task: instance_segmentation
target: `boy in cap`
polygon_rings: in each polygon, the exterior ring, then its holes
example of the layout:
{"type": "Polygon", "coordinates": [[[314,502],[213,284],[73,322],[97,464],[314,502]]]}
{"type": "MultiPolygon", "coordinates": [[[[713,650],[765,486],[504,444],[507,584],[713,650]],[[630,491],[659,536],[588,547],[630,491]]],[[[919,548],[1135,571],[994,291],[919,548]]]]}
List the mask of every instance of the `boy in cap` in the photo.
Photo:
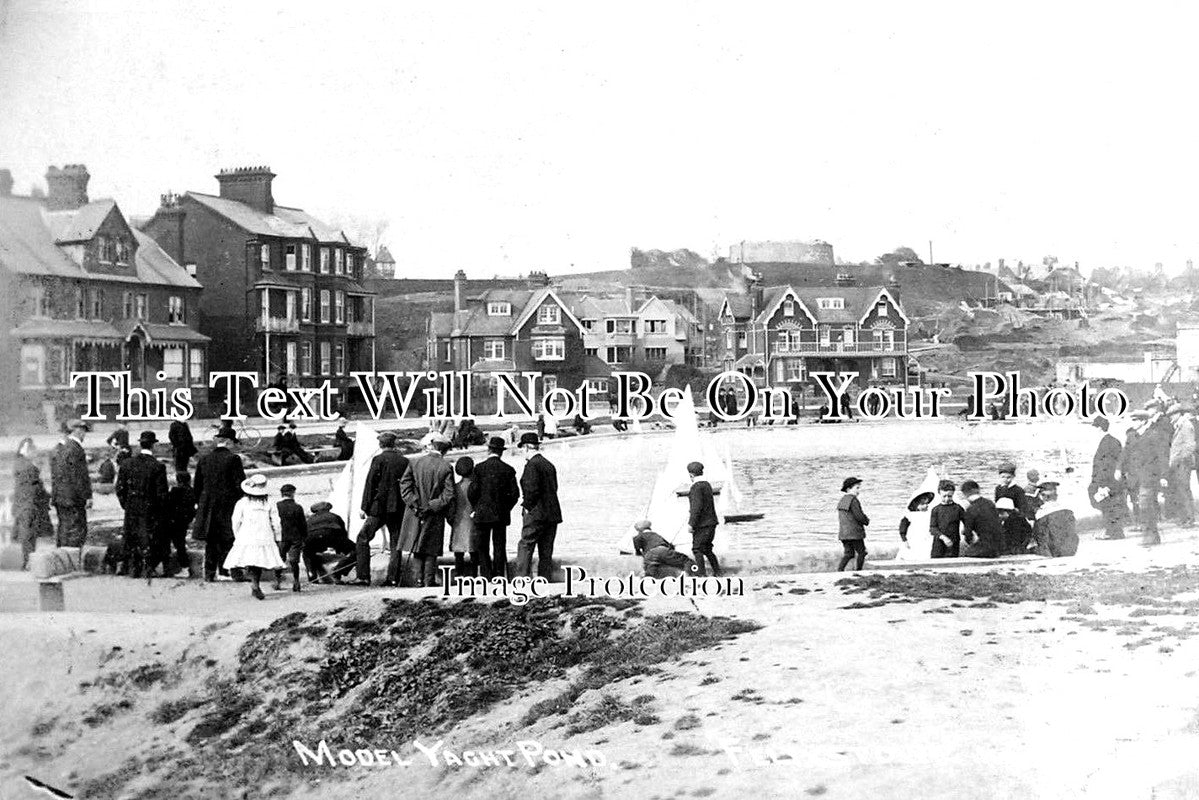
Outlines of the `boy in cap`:
{"type": "Polygon", "coordinates": [[[312,580],[327,584],[330,580],[319,556],[329,549],[342,556],[336,565],[332,577],[336,583],[342,583],[342,576],[354,568],[356,560],[356,546],[350,539],[343,519],[332,511],[332,505],[325,500],[314,504],[310,507],[311,515],[307,520],[307,536],[302,549],[303,556],[312,580]]]}
{"type": "Polygon", "coordinates": [[[679,574],[680,570],[698,574],[698,566],[684,554],[675,550],[674,545],[652,530],[652,523],[648,520],[640,520],[634,524],[635,533],[633,543],[635,554],[642,556],[644,573],[647,577],[658,578],[672,577],[679,574]]]}
{"type": "Polygon", "coordinates": [[[837,505],[839,528],[838,537],[842,544],[844,552],[838,566],[838,571],[844,571],[850,560],[856,558],[855,571],[863,568],[867,552],[864,541],[866,534],[865,528],[869,523],[869,519],[863,511],[858,497],[863,480],[856,477],[849,477],[844,480],[841,486],[842,496],[837,505]]]}
{"type": "MultiPolygon", "coordinates": [[[[293,579],[292,592],[301,592],[299,573],[299,565],[307,532],[305,516],[302,507],[294,501],[296,487],[288,482],[280,488],[281,499],[276,505],[280,522],[281,536],[279,543],[279,555],[289,565],[293,579]]],[[[275,570],[274,590],[281,589],[282,570],[275,570]]]]}
{"type": "Polygon", "coordinates": [[[704,465],[700,462],[690,462],[686,467],[692,483],[688,493],[689,503],[688,529],[692,536],[692,551],[699,576],[705,576],[705,558],[711,563],[713,575],[720,576],[722,572],[713,550],[713,543],[716,529],[719,519],[715,509],[713,488],[707,480],[703,479],[704,465]]]}
{"type": "Polygon", "coordinates": [[[998,500],[1004,497],[1010,497],[1018,510],[1027,515],[1028,509],[1027,499],[1023,489],[1015,480],[1016,467],[1013,462],[1005,461],[998,466],[999,482],[994,489],[994,499],[998,500]]]}

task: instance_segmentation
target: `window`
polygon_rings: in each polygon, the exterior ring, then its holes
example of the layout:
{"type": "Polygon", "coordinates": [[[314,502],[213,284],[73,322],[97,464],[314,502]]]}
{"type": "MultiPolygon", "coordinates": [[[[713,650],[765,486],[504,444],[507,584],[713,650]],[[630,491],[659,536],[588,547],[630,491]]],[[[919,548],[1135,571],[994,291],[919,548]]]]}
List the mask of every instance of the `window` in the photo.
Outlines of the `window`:
{"type": "Polygon", "coordinates": [[[666,348],[662,347],[647,347],[645,350],[645,356],[647,360],[654,361],[664,361],[666,358],[666,348]]]}
{"type": "Polygon", "coordinates": [[[261,268],[265,270],[270,270],[270,247],[266,244],[262,244],[260,247],[260,260],[261,268]]]}
{"type": "Polygon", "coordinates": [[[746,348],[748,345],[748,340],[747,333],[743,331],[739,331],[737,334],[737,346],[740,348],[746,348]]]}
{"type": "Polygon", "coordinates": [[[89,318],[95,320],[103,319],[103,291],[98,287],[94,287],[89,292],[89,318]]]}
{"type": "Polygon", "coordinates": [[[297,342],[293,341],[287,341],[285,348],[285,356],[286,370],[288,375],[297,375],[297,367],[298,353],[297,342]]]}
{"type": "Polygon", "coordinates": [[[261,302],[261,316],[264,322],[270,317],[270,298],[268,289],[263,289],[260,296],[261,302]]]}
{"type": "Polygon", "coordinates": [[[301,288],[301,320],[309,323],[312,319],[312,290],[308,288],[301,288]]]}
{"type": "Polygon", "coordinates": [[[320,349],[320,375],[329,375],[331,366],[330,362],[331,344],[327,341],[323,341],[319,343],[320,349]]]}
{"type": "Polygon", "coordinates": [[[876,313],[881,317],[886,317],[888,313],[888,305],[886,299],[880,299],[877,304],[876,309],[876,313]]]}
{"type": "Polygon", "coordinates": [[[726,349],[732,350],[734,347],[735,332],[731,329],[725,331],[725,345],[726,349]]]}
{"type": "Polygon", "coordinates": [[[804,370],[804,363],[802,359],[786,359],[787,380],[794,381],[801,381],[805,379],[804,370]]]}
{"type": "Polygon", "coordinates": [[[557,375],[547,375],[542,377],[543,385],[543,396],[547,395],[557,389],[557,375]]]}
{"type": "Polygon", "coordinates": [[[300,343],[299,372],[303,375],[312,375],[312,343],[308,341],[304,341],[300,343]]]}
{"type": "Polygon", "coordinates": [[[354,258],[353,254],[347,251],[345,257],[345,272],[347,276],[353,277],[355,276],[354,269],[354,258]]]}
{"type": "Polygon", "coordinates": [[[339,342],[334,345],[334,374],[341,375],[345,373],[345,346],[343,342],[339,342]]]}
{"type": "Polygon", "coordinates": [[[590,386],[590,392],[594,394],[607,394],[609,390],[609,383],[608,379],[600,378],[587,379],[590,386]]]}
{"type": "Polygon", "coordinates": [[[21,347],[21,385],[25,387],[45,386],[45,349],[43,345],[37,344],[28,344],[21,347]]]}
{"type": "Polygon", "coordinates": [[[320,295],[320,322],[326,324],[330,322],[330,290],[321,290],[320,295]]]}
{"type": "Polygon", "coordinates": [[[793,317],[795,312],[795,302],[789,298],[783,302],[783,313],[785,317],[793,317]]]}
{"type": "Polygon", "coordinates": [[[896,359],[890,357],[881,358],[881,373],[883,377],[892,378],[896,376],[896,359]]]}
{"type": "Polygon", "coordinates": [[[306,272],[312,272],[311,255],[311,245],[306,243],[305,243],[300,246],[300,254],[301,258],[300,267],[301,271],[306,272]]]}
{"type": "Polygon", "coordinates": [[[846,346],[853,346],[855,341],[855,330],[851,327],[844,327],[843,332],[842,340],[846,346]]]}
{"type": "Polygon", "coordinates": [[[50,310],[49,295],[44,286],[35,286],[31,288],[30,297],[31,312],[34,317],[43,318],[47,318],[51,317],[50,310]]]}
{"type": "Polygon", "coordinates": [[[182,347],[168,347],[163,350],[163,364],[162,371],[164,374],[164,379],[170,381],[183,381],[184,377],[184,351],[182,347]]]}
{"type": "Polygon", "coordinates": [[[128,242],[122,239],[116,241],[116,262],[121,265],[128,265],[130,262],[130,254],[131,250],[128,242]]]}
{"type": "Polygon", "coordinates": [[[502,301],[489,301],[487,305],[487,312],[488,316],[511,316],[511,303],[502,301]]]}
{"type": "Polygon", "coordinates": [[[502,360],[506,357],[505,342],[503,339],[488,339],[483,342],[483,358],[486,360],[502,360]]]}
{"type": "Polygon", "coordinates": [[[629,319],[610,319],[606,321],[606,330],[608,334],[631,335],[635,333],[635,328],[634,321],[629,319]]]}
{"type": "Polygon", "coordinates": [[[631,360],[632,352],[632,348],[627,346],[606,347],[606,363],[613,364],[627,363],[631,360]]]}
{"type": "Polygon", "coordinates": [[[345,296],[343,290],[338,290],[334,292],[335,322],[338,324],[344,324],[345,320],[344,306],[345,304],[345,296]]]}
{"type": "Polygon", "coordinates": [[[889,350],[894,349],[894,331],[883,329],[876,329],[872,331],[875,348],[881,350],[889,350]]]}
{"type": "Polygon", "coordinates": [[[193,346],[190,350],[190,374],[191,382],[196,385],[208,385],[204,378],[204,350],[193,346]]]}
{"type": "Polygon", "coordinates": [[[597,356],[597,348],[584,348],[584,354],[587,356],[597,356]]]}
{"type": "Polygon", "coordinates": [[[356,312],[357,302],[355,298],[350,297],[345,307],[345,318],[347,323],[353,323],[359,320],[359,316],[356,312]]]}
{"type": "Polygon", "coordinates": [[[827,347],[831,345],[831,329],[827,326],[822,326],[820,330],[820,344],[827,347]]]}
{"type": "Polygon", "coordinates": [[[537,313],[537,324],[542,325],[555,325],[560,324],[560,307],[551,303],[540,306],[537,313]]]}
{"type": "Polygon", "coordinates": [[[564,360],[565,356],[565,343],[564,338],[535,338],[532,343],[532,354],[534,359],[540,361],[557,361],[564,360]]]}
{"type": "Polygon", "coordinates": [[[339,275],[343,274],[343,252],[340,248],[333,251],[334,259],[334,273],[339,275]]]}
{"type": "Polygon", "coordinates": [[[148,295],[145,293],[138,293],[134,295],[134,314],[136,319],[145,321],[148,317],[147,308],[148,310],[148,295]]]}
{"type": "Polygon", "coordinates": [[[109,242],[107,237],[100,236],[96,237],[97,257],[100,263],[110,263],[111,259],[109,251],[109,242]]]}
{"type": "Polygon", "coordinates": [[[184,303],[182,297],[176,296],[171,296],[168,300],[168,322],[171,324],[184,324],[185,320],[184,303]]]}
{"type": "Polygon", "coordinates": [[[290,244],[285,246],[285,269],[288,271],[295,271],[297,267],[297,260],[296,245],[290,244]]]}
{"type": "Polygon", "coordinates": [[[836,297],[832,298],[818,298],[817,301],[818,308],[822,310],[844,310],[844,298],[836,297]]]}
{"type": "Polygon", "coordinates": [[[319,270],[321,274],[329,274],[330,253],[329,248],[325,247],[320,248],[319,263],[319,270]]]}
{"type": "Polygon", "coordinates": [[[75,311],[76,319],[86,319],[86,308],[85,293],[83,287],[76,287],[75,293],[76,303],[76,307],[75,311]]]}
{"type": "Polygon", "coordinates": [[[187,274],[194,277],[197,273],[197,265],[194,263],[188,263],[185,267],[187,274]]]}
{"type": "Polygon", "coordinates": [[[645,320],[645,334],[666,334],[666,320],[645,320]]]}
{"type": "Polygon", "coordinates": [[[581,323],[584,329],[590,332],[594,330],[595,320],[591,319],[582,319],[581,323]]]}
{"type": "MultiPolygon", "coordinates": [[[[290,291],[285,293],[286,313],[285,311],[286,317],[289,321],[297,319],[296,313],[297,297],[297,293],[290,291]]],[[[294,370],[289,370],[289,374],[294,374],[294,370]]]]}

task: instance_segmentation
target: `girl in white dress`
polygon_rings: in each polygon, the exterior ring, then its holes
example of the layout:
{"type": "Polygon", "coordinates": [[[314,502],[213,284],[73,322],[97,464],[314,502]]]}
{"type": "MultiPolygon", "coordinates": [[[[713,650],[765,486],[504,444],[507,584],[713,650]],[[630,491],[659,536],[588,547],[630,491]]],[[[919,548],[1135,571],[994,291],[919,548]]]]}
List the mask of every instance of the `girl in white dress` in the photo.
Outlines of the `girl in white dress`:
{"type": "Polygon", "coordinates": [[[260,581],[263,570],[284,569],[286,565],[279,556],[278,542],[281,537],[281,526],[276,506],[268,500],[267,481],[265,476],[258,474],[248,478],[240,485],[245,495],[235,505],[232,519],[235,541],[223,565],[225,569],[245,568],[251,580],[253,597],[262,600],[264,596],[260,588],[260,581]]]}

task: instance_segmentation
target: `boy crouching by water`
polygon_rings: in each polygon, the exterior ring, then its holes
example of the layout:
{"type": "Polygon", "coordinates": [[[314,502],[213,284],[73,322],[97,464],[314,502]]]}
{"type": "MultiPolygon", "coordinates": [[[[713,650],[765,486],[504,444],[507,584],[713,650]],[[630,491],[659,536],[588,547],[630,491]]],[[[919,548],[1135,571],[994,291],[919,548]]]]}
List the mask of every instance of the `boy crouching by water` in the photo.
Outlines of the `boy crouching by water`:
{"type": "Polygon", "coordinates": [[[648,520],[641,520],[633,525],[636,533],[633,539],[634,553],[642,556],[644,573],[647,577],[658,578],[665,578],[677,576],[681,570],[690,573],[697,573],[699,568],[695,562],[684,554],[675,550],[674,545],[652,530],[652,523],[648,520]]]}
{"type": "Polygon", "coordinates": [[[844,551],[837,570],[844,571],[850,560],[856,558],[855,571],[863,568],[867,552],[864,542],[866,534],[865,528],[869,523],[869,519],[863,511],[858,496],[863,481],[855,476],[844,479],[841,489],[843,495],[837,506],[839,522],[839,535],[844,551]]]}

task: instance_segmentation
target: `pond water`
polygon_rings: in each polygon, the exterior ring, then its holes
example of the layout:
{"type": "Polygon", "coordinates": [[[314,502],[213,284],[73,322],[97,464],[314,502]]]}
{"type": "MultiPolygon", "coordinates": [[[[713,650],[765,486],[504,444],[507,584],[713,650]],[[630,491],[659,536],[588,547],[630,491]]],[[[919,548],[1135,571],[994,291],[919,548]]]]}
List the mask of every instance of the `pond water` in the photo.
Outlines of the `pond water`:
{"type": "MultiPolygon", "coordinates": [[[[827,546],[835,540],[837,527],[836,504],[842,479],[853,474],[865,480],[860,498],[872,521],[868,535],[876,541],[898,542],[897,525],[911,496],[932,465],[957,482],[973,477],[989,497],[997,481],[996,466],[1007,459],[1017,463],[1017,481],[1023,485],[1028,468],[1063,479],[1062,496],[1078,513],[1090,511],[1085,492],[1098,430],[1078,420],[1034,422],[969,424],[948,420],[890,421],[750,428],[734,427],[700,432],[732,455],[736,481],[744,496],[741,511],[766,514],[763,520],[735,525],[740,549],[755,550],[827,546]]],[[[544,454],[557,466],[564,523],[559,529],[556,551],[563,555],[613,555],[615,542],[643,513],[654,483],[668,456],[671,433],[651,433],[640,436],[570,439],[547,447],[544,454]]],[[[332,482],[332,474],[296,476],[301,502],[307,504],[323,498],[332,482]]],[[[505,456],[520,472],[521,458],[505,456]]]]}

